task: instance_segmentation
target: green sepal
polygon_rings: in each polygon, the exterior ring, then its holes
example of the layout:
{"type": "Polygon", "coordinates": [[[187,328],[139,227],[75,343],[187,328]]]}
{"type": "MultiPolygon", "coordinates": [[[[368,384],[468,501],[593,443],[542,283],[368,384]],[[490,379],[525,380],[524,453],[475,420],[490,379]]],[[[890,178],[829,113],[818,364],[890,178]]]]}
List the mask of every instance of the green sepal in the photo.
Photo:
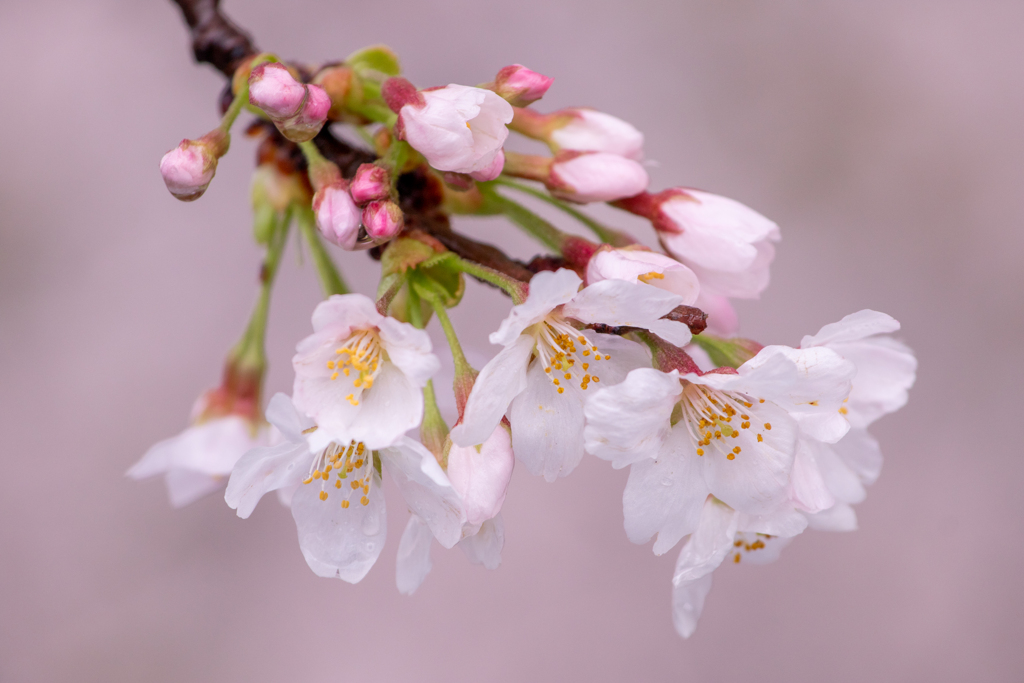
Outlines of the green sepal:
{"type": "Polygon", "coordinates": [[[358,71],[367,70],[373,70],[389,76],[398,76],[401,72],[401,68],[399,58],[391,48],[382,44],[367,47],[354,52],[345,59],[345,64],[358,71]]]}
{"type": "Polygon", "coordinates": [[[735,338],[725,339],[705,334],[693,336],[692,341],[705,351],[716,366],[738,368],[758,353],[763,347],[759,343],[745,338],[735,338]]]}

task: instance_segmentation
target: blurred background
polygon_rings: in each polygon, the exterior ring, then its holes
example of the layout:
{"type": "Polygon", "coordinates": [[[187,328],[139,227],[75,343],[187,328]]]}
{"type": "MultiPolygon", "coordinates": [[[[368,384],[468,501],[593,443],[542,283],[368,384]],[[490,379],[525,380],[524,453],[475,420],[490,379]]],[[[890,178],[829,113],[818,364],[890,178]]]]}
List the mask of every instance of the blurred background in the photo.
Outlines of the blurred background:
{"type": "MultiPolygon", "coordinates": [[[[270,497],[244,522],[215,495],[180,511],[171,510],[161,481],[132,482],[122,474],[151,444],[183,429],[195,396],[218,381],[223,356],[242,330],[254,299],[259,253],[252,243],[248,188],[255,147],[239,134],[202,201],[184,205],[167,194],[156,168],[161,155],[179,141],[214,128],[222,77],[194,61],[179,10],[168,1],[0,2],[0,59],[4,65],[0,184],[0,681],[537,681],[554,680],[1018,681],[1024,678],[1024,558],[1020,416],[1024,146],[1024,3],[999,1],[839,2],[676,1],[362,2],[226,0],[224,9],[266,49],[297,60],[326,61],[379,41],[398,50],[410,80],[421,86],[485,82],[515,61],[557,78],[541,109],[591,104],[643,129],[654,188],[684,183],[734,197],[779,222],[784,236],[763,300],[740,305],[742,332],[765,343],[791,343],[846,314],[868,306],[897,316],[921,363],[908,407],[874,427],[887,458],[882,477],[858,511],[861,529],[851,534],[805,533],[773,565],[722,567],[695,637],[683,642],[672,629],[669,598],[675,552],[659,558],[627,541],[621,526],[621,493],[627,474],[589,457],[571,477],[549,485],[518,467],[505,505],[506,541],[502,567],[492,573],[434,545],[434,572],[411,599],[394,589],[395,552],[407,514],[392,494],[388,545],[370,576],[356,586],[314,577],[298,550],[291,515],[270,497]]],[[[270,317],[271,392],[290,388],[290,355],[319,296],[315,275],[291,250],[270,317]]],[[[485,338],[507,311],[507,301],[474,283],[454,317],[479,360],[491,353],[485,338]]],[[[462,222],[465,231],[527,257],[537,250],[501,221],[462,222]]],[[[378,267],[363,255],[336,254],[351,283],[372,294],[378,267]]]]}

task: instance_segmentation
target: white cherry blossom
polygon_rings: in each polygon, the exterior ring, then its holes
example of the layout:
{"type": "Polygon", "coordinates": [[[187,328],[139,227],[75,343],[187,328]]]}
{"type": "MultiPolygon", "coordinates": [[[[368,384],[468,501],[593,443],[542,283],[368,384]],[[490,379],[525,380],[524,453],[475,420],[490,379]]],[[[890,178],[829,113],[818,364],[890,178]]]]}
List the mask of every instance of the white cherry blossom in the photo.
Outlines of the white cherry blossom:
{"type": "Polygon", "coordinates": [[[432,352],[429,336],[422,330],[378,313],[373,301],[359,293],[333,296],[317,305],[312,318],[314,333],[299,343],[293,362],[295,373],[293,397],[296,407],[310,417],[319,428],[308,437],[313,451],[323,450],[330,443],[362,442],[370,450],[393,445],[405,432],[419,425],[423,409],[422,388],[439,367],[439,361],[432,352]]]}
{"type": "Polygon", "coordinates": [[[508,411],[516,457],[534,474],[543,474],[549,482],[572,471],[583,456],[583,401],[592,384],[620,381],[630,369],[650,364],[644,347],[619,337],[578,329],[577,325],[594,323],[645,328],[673,343],[686,344],[691,336],[685,325],[660,318],[682,302],[679,296],[644,284],[608,279],[579,291],[581,280],[573,271],[539,272],[531,281],[527,301],[515,307],[489,340],[504,347],[482,370],[470,394],[461,423],[451,431],[452,442],[463,447],[483,443],[508,411]]]}
{"type": "Polygon", "coordinates": [[[263,495],[273,490],[295,488],[289,504],[297,526],[300,548],[310,568],[319,576],[340,578],[353,584],[361,580],[377,560],[386,539],[386,510],[381,484],[383,474],[391,478],[403,496],[406,503],[444,547],[451,547],[460,541],[465,518],[458,495],[433,455],[417,442],[403,436],[391,446],[374,451],[362,442],[329,442],[322,447],[310,447],[320,427],[299,412],[288,397],[280,393],[272,399],[266,416],[285,438],[282,444],[251,450],[234,466],[224,499],[243,518],[248,518],[263,495]]]}
{"type": "Polygon", "coordinates": [[[405,140],[424,157],[430,165],[438,170],[478,175],[479,180],[490,180],[500,174],[501,168],[494,163],[508,135],[507,125],[513,118],[513,107],[498,95],[488,90],[455,84],[451,84],[442,88],[420,91],[424,103],[406,103],[400,110],[400,122],[405,140]]]}
{"type": "Polygon", "coordinates": [[[593,284],[602,280],[615,279],[644,283],[671,292],[680,296],[684,305],[693,305],[698,299],[700,288],[697,276],[691,269],[668,256],[640,248],[602,248],[591,257],[587,265],[586,278],[588,284],[593,284]]]}

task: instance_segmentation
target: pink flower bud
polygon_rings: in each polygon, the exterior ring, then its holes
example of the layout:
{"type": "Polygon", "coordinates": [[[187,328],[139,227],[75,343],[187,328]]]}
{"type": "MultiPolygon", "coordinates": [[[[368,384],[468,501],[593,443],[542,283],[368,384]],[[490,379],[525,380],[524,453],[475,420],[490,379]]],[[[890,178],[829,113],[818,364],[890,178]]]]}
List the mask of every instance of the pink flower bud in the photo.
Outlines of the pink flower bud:
{"type": "Polygon", "coordinates": [[[299,114],[306,97],[306,87],[294,78],[285,66],[279,63],[267,62],[259,65],[253,70],[249,78],[249,100],[251,104],[261,109],[273,120],[283,120],[299,114]]]}
{"type": "Polygon", "coordinates": [[[368,235],[377,243],[389,240],[398,235],[404,227],[404,216],[398,205],[390,201],[373,201],[365,207],[362,214],[362,221],[368,235]]]}
{"type": "Polygon", "coordinates": [[[468,174],[475,180],[480,181],[489,181],[495,179],[501,174],[504,167],[505,159],[505,155],[503,150],[498,150],[490,166],[482,170],[468,174]]]}
{"type": "Polygon", "coordinates": [[[322,188],[315,193],[312,206],[316,216],[317,225],[322,235],[329,241],[347,250],[354,250],[357,246],[361,216],[360,211],[343,185],[339,184],[331,184],[322,188]]]}
{"type": "Polygon", "coordinates": [[[357,169],[356,174],[350,184],[349,191],[354,201],[361,206],[370,202],[387,199],[390,193],[391,181],[390,174],[386,168],[375,164],[363,164],[357,169]]]}
{"type": "Polygon", "coordinates": [[[615,154],[595,152],[585,153],[559,153],[551,168],[547,184],[552,194],[561,198],[580,203],[600,201],[606,202],[633,196],[645,190],[649,182],[648,175],[642,166],[637,162],[615,154]]]}
{"type": "Polygon", "coordinates": [[[305,85],[297,81],[285,67],[278,63],[262,63],[252,71],[249,81],[249,98],[251,104],[263,110],[286,138],[294,142],[308,141],[317,135],[326,121],[331,105],[331,100],[324,89],[316,85],[305,85]]]}
{"type": "Polygon", "coordinates": [[[493,89],[496,93],[514,106],[524,107],[542,98],[552,84],[554,79],[535,72],[519,64],[515,64],[501,69],[496,76],[493,89]]]}
{"type": "Polygon", "coordinates": [[[568,109],[552,114],[549,118],[566,120],[565,124],[551,131],[549,139],[551,143],[561,150],[604,152],[615,154],[636,160],[642,159],[644,135],[629,123],[608,114],[590,109],[568,109]]]}
{"type": "Polygon", "coordinates": [[[164,155],[160,163],[160,172],[170,193],[181,201],[193,201],[199,198],[205,191],[215,174],[217,163],[217,156],[211,146],[203,142],[185,139],[175,148],[164,155]]]}

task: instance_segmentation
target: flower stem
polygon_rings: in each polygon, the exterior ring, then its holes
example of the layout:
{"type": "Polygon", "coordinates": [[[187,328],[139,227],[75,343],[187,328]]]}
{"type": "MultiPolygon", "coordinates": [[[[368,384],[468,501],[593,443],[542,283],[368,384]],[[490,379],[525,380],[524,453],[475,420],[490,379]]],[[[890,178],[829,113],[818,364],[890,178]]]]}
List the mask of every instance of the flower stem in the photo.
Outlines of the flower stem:
{"type": "Polygon", "coordinates": [[[307,162],[309,180],[315,192],[325,186],[342,180],[342,176],[338,166],[324,157],[312,141],[297,143],[307,162]]]}
{"type": "Polygon", "coordinates": [[[558,254],[562,254],[568,235],[522,205],[499,194],[490,186],[482,183],[478,185],[485,198],[485,203],[492,209],[505,215],[538,241],[558,254]]]}
{"type": "Polygon", "coordinates": [[[523,304],[528,294],[528,284],[515,279],[498,271],[483,265],[475,263],[459,257],[455,257],[450,261],[450,265],[459,271],[496,286],[506,292],[512,299],[515,305],[523,304]]]}
{"type": "MultiPolygon", "coordinates": [[[[228,134],[235,121],[243,108],[249,101],[249,86],[248,77],[240,83],[239,91],[235,94],[231,104],[223,116],[220,126],[220,130],[228,134]]],[[[261,63],[269,61],[277,61],[276,58],[270,55],[261,55],[253,60],[247,67],[250,71],[261,63]]]]}
{"type": "Polygon", "coordinates": [[[326,296],[337,294],[347,294],[351,292],[328,252],[315,226],[315,220],[310,211],[304,207],[298,215],[298,224],[301,232],[310,248],[311,254],[316,267],[322,287],[326,296]]]}
{"type": "Polygon", "coordinates": [[[447,311],[440,297],[430,290],[428,286],[417,278],[410,282],[412,290],[431,305],[443,330],[452,354],[455,372],[453,388],[460,416],[464,410],[478,373],[467,360],[447,311]]]}
{"type": "Polygon", "coordinates": [[[604,225],[566,203],[546,193],[531,187],[504,177],[499,177],[492,182],[509,187],[537,198],[557,208],[577,220],[588,228],[604,243],[619,247],[629,246],[636,243],[634,239],[628,235],[604,225]]]}

